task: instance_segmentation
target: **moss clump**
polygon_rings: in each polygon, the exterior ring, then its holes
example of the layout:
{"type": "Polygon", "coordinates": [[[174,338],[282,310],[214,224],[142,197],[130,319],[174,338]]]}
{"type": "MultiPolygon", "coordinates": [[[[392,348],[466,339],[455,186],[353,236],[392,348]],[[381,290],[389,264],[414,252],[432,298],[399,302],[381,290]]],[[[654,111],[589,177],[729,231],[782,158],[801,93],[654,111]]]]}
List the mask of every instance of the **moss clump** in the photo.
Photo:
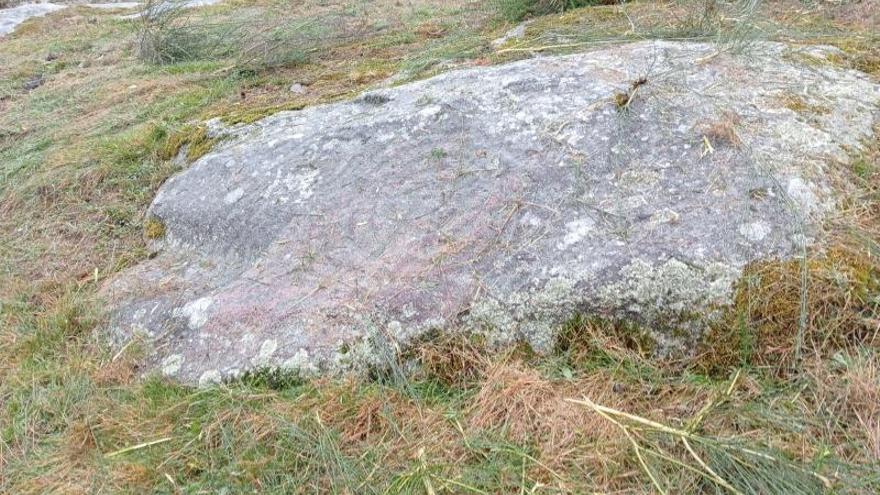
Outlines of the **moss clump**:
{"type": "Polygon", "coordinates": [[[863,72],[874,75],[880,75],[880,50],[877,49],[875,42],[856,38],[846,38],[833,43],[845,53],[845,59],[838,65],[845,65],[863,72]]]}
{"type": "Polygon", "coordinates": [[[154,240],[160,239],[164,237],[166,232],[166,228],[164,223],[156,217],[149,217],[144,224],[144,234],[147,239],[154,240]]]}
{"type": "Polygon", "coordinates": [[[282,111],[295,111],[302,110],[306,105],[303,103],[284,103],[286,104],[263,107],[258,107],[231,113],[225,116],[221,117],[221,121],[225,124],[229,125],[242,124],[249,124],[257,121],[263,118],[282,111]]]}
{"type": "Polygon", "coordinates": [[[207,126],[202,125],[196,126],[186,126],[179,131],[168,136],[164,144],[159,151],[159,157],[164,160],[169,160],[177,157],[182,149],[186,146],[186,160],[190,163],[194,161],[208,153],[217,141],[217,138],[212,138],[208,136],[207,126]]]}
{"type": "Polygon", "coordinates": [[[799,334],[803,337],[802,347],[822,351],[845,348],[854,344],[867,342],[875,337],[880,288],[880,265],[868,250],[841,244],[829,250],[824,256],[806,260],[806,266],[801,260],[769,261],[755,264],[748,268],[736,288],[734,303],[725,316],[712,325],[700,344],[696,367],[702,371],[723,374],[732,367],[750,365],[774,368],[782,375],[795,366],[799,334]]]}
{"type": "Polygon", "coordinates": [[[263,367],[247,371],[240,377],[231,381],[237,382],[250,387],[280,391],[292,389],[303,386],[307,381],[300,372],[276,368],[263,367]]]}

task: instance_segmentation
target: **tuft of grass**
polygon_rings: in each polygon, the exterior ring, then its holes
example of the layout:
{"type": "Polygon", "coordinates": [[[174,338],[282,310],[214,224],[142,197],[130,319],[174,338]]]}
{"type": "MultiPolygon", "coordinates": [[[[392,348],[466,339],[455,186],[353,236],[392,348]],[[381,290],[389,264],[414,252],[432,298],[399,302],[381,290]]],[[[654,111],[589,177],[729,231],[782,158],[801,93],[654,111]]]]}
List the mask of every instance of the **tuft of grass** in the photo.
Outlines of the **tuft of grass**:
{"type": "Polygon", "coordinates": [[[693,488],[709,485],[725,493],[757,495],[767,493],[817,494],[832,486],[830,479],[786,458],[782,455],[736,441],[713,439],[693,432],[699,425],[692,420],[689,428],[674,428],[661,423],[609,407],[597,404],[588,398],[581,400],[570,399],[571,403],[587,407],[622,431],[629,442],[642,470],[659,494],[675,493],[681,489],[681,481],[678,477],[686,468],[693,477],[693,488]],[[676,477],[671,482],[667,477],[671,474],[676,477]],[[671,490],[672,486],[677,486],[676,492],[671,490]]]}
{"type": "Polygon", "coordinates": [[[573,364],[584,363],[615,363],[626,362],[636,366],[653,356],[656,348],[656,342],[648,329],[632,322],[589,317],[578,315],[563,325],[557,334],[554,349],[555,353],[565,356],[567,360],[573,364]]]}
{"type": "Polygon", "coordinates": [[[818,115],[827,114],[830,110],[822,105],[812,104],[808,102],[802,97],[796,94],[785,94],[780,99],[780,103],[786,108],[800,114],[814,114],[818,115]]]}
{"type": "Polygon", "coordinates": [[[458,334],[427,338],[422,342],[413,347],[415,356],[420,366],[420,371],[427,379],[438,382],[446,387],[461,389],[466,389],[478,383],[485,375],[488,364],[486,358],[487,353],[481,342],[474,337],[458,334]]]}
{"type": "Polygon", "coordinates": [[[736,130],[741,121],[741,117],[734,112],[728,111],[723,111],[717,118],[705,123],[701,127],[701,132],[704,137],[709,140],[715,147],[724,146],[735,148],[741,146],[741,140],[736,130]]]}

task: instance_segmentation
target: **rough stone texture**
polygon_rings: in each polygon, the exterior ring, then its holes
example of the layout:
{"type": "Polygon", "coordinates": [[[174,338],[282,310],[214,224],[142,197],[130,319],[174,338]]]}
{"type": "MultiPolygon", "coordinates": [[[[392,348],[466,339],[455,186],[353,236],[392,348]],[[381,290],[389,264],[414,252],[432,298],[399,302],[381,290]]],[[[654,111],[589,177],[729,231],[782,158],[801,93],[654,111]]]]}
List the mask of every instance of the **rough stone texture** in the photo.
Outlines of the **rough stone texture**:
{"type": "Polygon", "coordinates": [[[110,327],[120,346],[136,334],[152,342],[150,364],[164,374],[192,383],[211,383],[256,367],[271,366],[309,373],[355,369],[381,359],[390,346],[404,346],[431,329],[461,328],[483,333],[493,342],[527,341],[539,350],[547,350],[558,325],[579,312],[634,320],[652,328],[663,350],[692,343],[701,316],[730,301],[732,284],[748,261],[794,254],[817,235],[816,224],[834,203],[826,171],[869,135],[878,115],[880,88],[861,73],[840,69],[824,59],[832,49],[760,45],[740,54],[718,53],[711,45],[644,42],[569,56],[538,58],[495,67],[464,70],[364,95],[354,101],[277,114],[250,125],[212,131],[229,134],[208,154],[162,186],[148,214],[165,225],[165,238],[150,242],[159,255],[121,275],[104,290],[114,309],[110,327]],[[625,110],[617,107],[615,94],[628,91],[643,78],[625,110]],[[786,108],[793,95],[807,103],[807,114],[786,108]]]}
{"type": "Polygon", "coordinates": [[[33,17],[43,16],[55,11],[65,8],[65,5],[61,5],[52,3],[34,3],[30,4],[25,4],[5,9],[0,9],[0,37],[13,31],[21,23],[33,17]]]}

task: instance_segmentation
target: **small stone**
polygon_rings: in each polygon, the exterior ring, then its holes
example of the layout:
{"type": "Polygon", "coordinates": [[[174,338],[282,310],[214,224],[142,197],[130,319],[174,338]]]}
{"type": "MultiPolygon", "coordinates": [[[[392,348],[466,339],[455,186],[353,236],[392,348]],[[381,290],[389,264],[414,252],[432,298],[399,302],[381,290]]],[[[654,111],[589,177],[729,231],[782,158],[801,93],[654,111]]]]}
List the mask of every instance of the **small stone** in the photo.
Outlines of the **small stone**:
{"type": "Polygon", "coordinates": [[[679,222],[679,217],[680,217],[678,213],[668,208],[665,208],[661,210],[654,213],[650,216],[650,222],[654,224],[675,224],[679,222]]]}
{"type": "Polygon", "coordinates": [[[307,91],[307,87],[300,83],[295,83],[290,86],[289,91],[295,94],[300,94],[298,95],[305,94],[307,91]]]}
{"type": "Polygon", "coordinates": [[[23,84],[23,87],[25,90],[30,91],[35,89],[39,87],[45,83],[45,79],[42,73],[34,76],[23,84]]]}

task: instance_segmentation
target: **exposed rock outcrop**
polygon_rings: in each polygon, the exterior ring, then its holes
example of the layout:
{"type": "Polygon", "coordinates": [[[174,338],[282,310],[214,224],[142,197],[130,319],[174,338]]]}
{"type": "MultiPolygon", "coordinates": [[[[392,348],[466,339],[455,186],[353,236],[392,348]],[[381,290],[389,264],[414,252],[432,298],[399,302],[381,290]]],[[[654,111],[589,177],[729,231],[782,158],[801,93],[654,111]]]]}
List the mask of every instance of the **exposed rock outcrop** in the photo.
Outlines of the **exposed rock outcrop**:
{"type": "Polygon", "coordinates": [[[869,135],[878,116],[880,88],[863,74],[833,65],[833,49],[758,45],[741,54],[721,53],[706,43],[641,42],[569,56],[537,58],[499,66],[450,72],[428,80],[366,94],[354,101],[279,113],[251,125],[232,127],[212,151],[163,185],[149,211],[157,256],[122,274],[104,289],[114,308],[111,331],[120,344],[140,333],[152,343],[151,363],[162,372],[187,382],[213,382],[255,367],[270,366],[310,372],[356,368],[375,360],[383,344],[404,346],[431,329],[463,328],[485,334],[491,342],[526,341],[540,351],[550,348],[557,326],[579,312],[634,320],[653,329],[662,352],[687,346],[700,331],[700,320],[730,300],[732,286],[746,264],[759,258],[791,256],[816,238],[819,221],[835,200],[826,175],[829,164],[843,160],[869,135]]]}

